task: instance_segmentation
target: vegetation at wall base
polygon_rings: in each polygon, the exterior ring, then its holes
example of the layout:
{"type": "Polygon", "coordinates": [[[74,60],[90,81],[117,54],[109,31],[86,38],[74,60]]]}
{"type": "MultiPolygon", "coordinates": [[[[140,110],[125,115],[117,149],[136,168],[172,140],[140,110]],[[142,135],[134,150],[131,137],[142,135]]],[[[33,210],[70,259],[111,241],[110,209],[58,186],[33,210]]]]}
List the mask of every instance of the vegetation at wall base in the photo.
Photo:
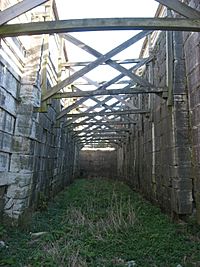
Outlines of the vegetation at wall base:
{"type": "Polygon", "coordinates": [[[155,267],[200,266],[200,228],[193,223],[187,224],[177,224],[171,223],[169,218],[164,214],[160,212],[159,208],[153,206],[139,195],[131,190],[129,187],[121,182],[99,179],[81,179],[75,181],[72,185],[62,192],[49,204],[48,209],[42,212],[36,212],[33,217],[28,229],[24,230],[17,228],[10,228],[7,226],[0,226],[0,266],[27,267],[108,267],[116,266],[119,267],[125,266],[148,267],[153,266],[155,267]]]}

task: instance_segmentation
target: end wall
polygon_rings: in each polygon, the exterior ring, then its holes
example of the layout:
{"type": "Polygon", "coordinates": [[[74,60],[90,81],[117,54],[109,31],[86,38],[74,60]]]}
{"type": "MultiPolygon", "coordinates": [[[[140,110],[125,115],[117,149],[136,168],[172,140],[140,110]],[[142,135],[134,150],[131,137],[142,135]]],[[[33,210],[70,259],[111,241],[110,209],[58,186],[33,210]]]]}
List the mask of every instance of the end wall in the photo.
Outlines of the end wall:
{"type": "Polygon", "coordinates": [[[97,177],[112,178],[116,178],[117,176],[117,153],[114,149],[114,151],[102,151],[98,150],[94,151],[88,150],[82,150],[80,153],[80,176],[84,178],[97,177]]]}

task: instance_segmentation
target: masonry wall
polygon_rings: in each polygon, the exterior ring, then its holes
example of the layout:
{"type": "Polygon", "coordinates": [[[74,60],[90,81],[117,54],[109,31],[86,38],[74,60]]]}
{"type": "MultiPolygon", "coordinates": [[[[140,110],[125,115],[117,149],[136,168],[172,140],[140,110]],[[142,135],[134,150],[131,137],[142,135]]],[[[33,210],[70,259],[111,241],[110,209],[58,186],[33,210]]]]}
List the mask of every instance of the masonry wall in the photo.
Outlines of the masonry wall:
{"type": "MultiPolygon", "coordinates": [[[[194,207],[194,212],[196,212],[198,221],[200,224],[200,115],[200,96],[199,92],[200,86],[200,33],[184,33],[183,36],[184,51],[186,72],[186,78],[188,91],[189,107],[190,129],[190,135],[192,158],[192,167],[193,185],[194,207]]],[[[196,0],[190,1],[190,5],[200,11],[200,2],[196,0]]]]}
{"type": "Polygon", "coordinates": [[[56,36],[51,37],[48,41],[49,46],[43,46],[44,41],[43,36],[29,37],[29,41],[22,38],[7,38],[1,40],[0,59],[0,210],[1,216],[17,219],[26,211],[36,208],[43,200],[47,200],[53,196],[71,182],[76,174],[79,149],[72,137],[71,131],[64,127],[62,122],[56,120],[56,116],[61,110],[61,104],[59,100],[54,100],[50,101],[44,114],[37,109],[41,106],[41,86],[44,82],[42,78],[43,59],[45,54],[44,47],[49,49],[46,52],[48,64],[47,65],[47,88],[56,84],[59,76],[58,69],[58,62],[60,47],[60,39],[56,36]]]}
{"type": "MultiPolygon", "coordinates": [[[[177,32],[173,34],[173,63],[173,102],[171,106],[166,95],[152,95],[140,97],[138,102],[133,97],[132,102],[138,104],[141,108],[150,108],[150,112],[149,116],[141,115],[133,117],[137,122],[132,128],[132,133],[129,138],[118,151],[118,173],[121,178],[124,179],[147,198],[153,202],[158,204],[162,209],[176,216],[183,216],[197,213],[197,220],[200,222],[199,194],[200,190],[199,181],[199,120],[199,88],[200,58],[199,33],[185,33],[177,32]]],[[[166,33],[161,33],[151,54],[154,55],[154,61],[145,68],[144,77],[159,87],[166,86],[166,33]]],[[[199,9],[199,1],[190,1],[190,5],[199,9]]]]}
{"type": "Polygon", "coordinates": [[[117,178],[117,154],[116,150],[112,151],[102,151],[98,150],[94,151],[90,150],[82,150],[80,153],[80,177],[84,178],[99,177],[108,178],[110,179],[117,178]]]}

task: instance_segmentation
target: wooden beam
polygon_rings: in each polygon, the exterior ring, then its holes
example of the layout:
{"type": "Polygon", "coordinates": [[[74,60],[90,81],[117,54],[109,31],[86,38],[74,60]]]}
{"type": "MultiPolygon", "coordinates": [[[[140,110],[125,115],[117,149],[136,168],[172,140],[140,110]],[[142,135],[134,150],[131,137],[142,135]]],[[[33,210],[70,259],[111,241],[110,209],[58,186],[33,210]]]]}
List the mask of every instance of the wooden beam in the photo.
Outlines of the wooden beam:
{"type": "MultiPolygon", "coordinates": [[[[81,104],[89,98],[83,98],[79,100],[78,100],[74,103],[63,110],[62,110],[58,116],[58,119],[60,119],[66,115],[72,110],[79,106],[81,104]]],[[[103,90],[105,89],[114,83],[118,81],[125,76],[124,74],[120,74],[118,75],[109,81],[106,82],[102,85],[97,88],[99,90],[103,90]]],[[[134,71],[135,70],[153,59],[152,58],[151,56],[150,58],[146,59],[145,58],[142,62],[138,63],[133,67],[128,70],[130,70],[134,71]]],[[[119,96],[117,96],[117,98],[120,102],[119,96]]]]}
{"type": "MultiPolygon", "coordinates": [[[[87,112],[89,112],[96,108],[100,107],[100,106],[104,107],[103,106],[107,100],[106,101],[107,97],[106,96],[106,99],[102,100],[104,101],[96,100],[97,104],[96,104],[93,106],[89,107],[86,111],[87,112]]],[[[74,118],[70,120],[70,121],[70,125],[72,123],[77,120],[76,119],[76,118],[74,118]]],[[[82,119],[82,122],[88,120],[86,117],[83,121],[82,119]]],[[[108,98],[110,99],[113,97],[109,96],[108,98]]],[[[65,124],[68,125],[69,123],[69,122],[67,123],[65,124]]],[[[57,118],[59,119],[59,114],[57,118]]],[[[110,108],[111,110],[111,107],[110,108]]]]}
{"type": "MultiPolygon", "coordinates": [[[[70,62],[62,63],[61,66],[64,67],[68,68],[69,67],[84,66],[85,66],[91,63],[91,61],[85,61],[83,62],[70,62]]],[[[142,61],[142,57],[141,59],[139,58],[135,59],[131,59],[119,60],[112,60],[116,63],[121,64],[129,64],[138,63],[142,61]]],[[[106,65],[106,63],[102,63],[101,65],[106,65]]]]}
{"type": "Polygon", "coordinates": [[[85,133],[89,131],[93,133],[108,133],[123,132],[130,132],[130,129],[126,128],[114,128],[108,129],[100,128],[99,130],[97,129],[98,130],[94,129],[96,130],[91,129],[87,129],[85,132],[84,129],[76,131],[74,132],[78,134],[81,133],[85,133]]]}
{"type": "MultiPolygon", "coordinates": [[[[91,119],[92,118],[86,118],[81,121],[81,122],[77,123],[74,121],[78,120],[76,118],[69,120],[71,121],[65,122],[65,123],[64,127],[71,126],[73,127],[74,124],[77,124],[77,126],[79,126],[78,124],[83,125],[87,125],[86,123],[88,123],[88,126],[92,123],[94,126],[96,122],[96,125],[108,125],[109,123],[109,126],[114,125],[132,124],[136,124],[136,122],[131,118],[126,115],[120,115],[123,119],[123,121],[119,121],[118,119],[120,118],[119,115],[114,115],[114,118],[110,119],[110,118],[105,116],[101,121],[98,120],[93,118],[92,122],[91,119]]],[[[74,126],[76,127],[76,125],[74,126]]]]}
{"type": "MultiPolygon", "coordinates": [[[[112,121],[113,123],[114,119],[113,118],[111,119],[104,117],[102,118],[106,121],[102,124],[99,124],[99,120],[98,120],[95,118],[93,118],[94,122],[93,121],[93,125],[84,125],[85,127],[80,131],[95,131],[99,129],[102,130],[104,129],[105,130],[107,129],[112,130],[112,131],[116,129],[121,129],[119,130],[125,129],[129,131],[129,128],[119,128],[119,124],[118,123],[118,128],[113,127],[112,121]],[[106,127],[106,129],[104,128],[102,129],[102,125],[106,127]],[[91,129],[89,128],[93,127],[93,129],[91,129]]],[[[132,119],[125,115],[120,115],[124,117],[125,116],[124,120],[126,121],[124,122],[132,122],[132,119]]],[[[87,120],[88,120],[88,118],[84,119],[87,120]]]]}
{"type": "Polygon", "coordinates": [[[83,148],[85,146],[94,145],[98,145],[97,149],[98,147],[99,149],[100,145],[109,145],[106,147],[111,147],[115,148],[117,146],[121,147],[121,145],[119,141],[105,140],[104,140],[100,142],[98,140],[94,141],[96,140],[93,140],[89,141],[84,141],[80,143],[83,144],[83,148]]]}
{"type": "Polygon", "coordinates": [[[98,136],[92,135],[94,136],[85,136],[81,137],[83,138],[79,137],[80,140],[95,140],[93,139],[98,140],[108,140],[113,139],[111,140],[115,139],[114,140],[126,138],[126,136],[122,135],[115,135],[105,136],[107,135],[103,136],[97,135],[98,136]]]}
{"type": "MultiPolygon", "coordinates": [[[[105,103],[111,99],[113,98],[109,96],[110,97],[107,97],[103,100],[99,101],[101,100],[95,99],[95,100],[97,104],[88,108],[85,112],[89,112],[101,106],[105,109],[106,108],[107,110],[114,111],[113,107],[115,107],[119,102],[120,104],[119,100],[116,104],[116,102],[111,105],[110,106],[105,103]]],[[[70,124],[74,122],[77,119],[75,118],[74,118],[70,120],[70,122],[65,123],[65,124],[64,128],[65,127],[70,124]]],[[[131,118],[127,117],[124,115],[123,117],[125,116],[125,118],[123,119],[131,121],[131,118]]],[[[88,118],[86,118],[81,122],[88,120],[88,118]]],[[[106,120],[109,121],[108,117],[106,120]]]]}
{"type": "Polygon", "coordinates": [[[26,35],[31,35],[48,34],[59,33],[74,32],[89,31],[122,30],[161,30],[168,31],[166,30],[177,31],[187,31],[200,32],[200,20],[197,18],[193,19],[194,17],[191,19],[151,18],[106,18],[84,19],[77,19],[65,20],[42,22],[26,23],[5,25],[1,26],[0,31],[0,37],[8,37],[26,35]]]}
{"type": "MultiPolygon", "coordinates": [[[[102,101],[101,100],[101,106],[102,106],[107,109],[105,110],[110,110],[116,112],[114,111],[117,111],[112,108],[115,107],[117,103],[113,103],[113,104],[109,106],[105,104],[103,106],[103,102],[107,102],[109,99],[109,98],[111,99],[110,95],[109,97],[105,97],[107,98],[102,101]]],[[[115,114],[114,116],[115,118],[110,119],[109,116],[103,116],[102,119],[110,124],[111,123],[118,118],[119,118],[119,115],[115,114]]],[[[125,113],[124,115],[120,115],[120,117],[122,117],[124,121],[131,123],[135,123],[135,122],[132,118],[128,117],[125,113]]],[[[79,118],[72,118],[72,119],[67,121],[66,123],[65,121],[65,126],[69,126],[70,125],[78,119],[79,118]]],[[[94,110],[94,109],[100,105],[100,104],[96,104],[96,105],[89,108],[86,112],[90,112],[94,110]]],[[[81,121],[81,122],[85,122],[86,121],[91,120],[91,118],[87,118],[86,116],[86,118],[81,121]]],[[[96,120],[95,117],[94,120],[96,120]]]]}
{"type": "Polygon", "coordinates": [[[144,31],[139,33],[133,37],[124,42],[110,51],[104,55],[103,55],[97,59],[93,62],[83,68],[70,76],[53,87],[51,88],[49,88],[49,90],[42,100],[44,101],[48,99],[63,88],[70,84],[87,73],[95,68],[100,64],[107,61],[109,59],[115,55],[126,49],[128,47],[137,42],[146,36],[149,32],[150,31],[144,31]]]}
{"type": "Polygon", "coordinates": [[[185,17],[193,19],[197,18],[196,19],[200,18],[200,12],[197,10],[196,10],[182,2],[181,2],[178,0],[154,0],[165,6],[171,9],[185,17]]]}
{"type": "Polygon", "coordinates": [[[68,114],[67,117],[77,117],[75,118],[84,117],[89,117],[102,116],[119,115],[137,114],[145,114],[150,112],[147,110],[135,109],[137,110],[124,110],[108,112],[103,111],[102,113],[102,111],[98,112],[91,112],[93,113],[85,112],[73,114],[68,114]]]}
{"type": "MultiPolygon", "coordinates": [[[[77,86],[86,86],[91,85],[90,83],[85,81],[86,82],[78,81],[76,82],[75,82],[71,85],[74,86],[72,85],[77,86]]],[[[124,85],[126,84],[130,84],[130,81],[132,80],[128,79],[126,80],[121,80],[113,84],[118,84],[116,85],[120,84],[124,85]]],[[[99,84],[99,86],[106,82],[107,81],[94,81],[94,82],[99,84]]]]}
{"type": "Polygon", "coordinates": [[[117,139],[126,138],[127,136],[123,134],[94,134],[88,135],[90,134],[86,135],[88,134],[80,136],[79,135],[80,140],[84,139],[85,138],[90,138],[91,136],[91,139],[96,138],[111,139],[117,139]]]}
{"type": "MultiPolygon", "coordinates": [[[[128,107],[130,108],[134,108],[133,104],[125,101],[124,98],[124,97],[113,96],[112,98],[116,98],[118,100],[123,104],[124,104],[128,107]]],[[[97,86],[97,89],[101,86],[100,83],[96,82],[84,75],[85,76],[80,77],[85,80],[90,84],[95,86],[96,88],[97,86]]],[[[95,98],[91,98],[96,102],[99,103],[99,100],[98,99],[94,97],[95,98]]],[[[70,70],[73,70],[71,67],[70,70]]],[[[129,83],[127,84],[130,84],[130,80],[129,83]]],[[[143,62],[143,61],[144,60],[140,61],[143,62]]],[[[82,98],[81,101],[83,100],[82,98]]]]}
{"type": "Polygon", "coordinates": [[[89,141],[85,141],[81,142],[84,146],[94,145],[98,145],[98,149],[100,145],[109,145],[109,147],[115,147],[112,145],[115,145],[120,146],[119,142],[116,142],[108,140],[103,140],[103,142],[99,142],[98,140],[94,141],[96,140],[92,141],[93,140],[89,141]]]}
{"type": "MultiPolygon", "coordinates": [[[[105,108],[107,107],[108,109],[112,110],[112,105],[109,106],[109,104],[108,106],[104,100],[104,104],[102,106],[102,100],[97,99],[95,96],[91,96],[90,99],[94,100],[96,103],[105,108]]],[[[124,97],[121,97],[119,98],[118,94],[116,98],[116,95],[114,95],[114,98],[115,98],[120,101],[116,102],[119,103],[121,102],[122,104],[125,103],[126,107],[130,108],[131,109],[136,108],[133,105],[127,102],[122,98],[124,97]]],[[[90,111],[94,109],[94,106],[90,106],[86,112],[90,110],[90,111]]],[[[78,92],[82,92],[79,88],[75,87],[75,88],[78,92]]],[[[126,86],[129,87],[130,87],[130,85],[126,86]]],[[[113,97],[109,98],[112,99],[113,97]]],[[[126,88],[125,86],[124,88],[126,88]]]]}
{"type": "MultiPolygon", "coordinates": [[[[53,98],[58,99],[65,98],[84,97],[88,97],[102,95],[111,95],[128,94],[132,94],[130,95],[137,94],[156,93],[163,93],[164,89],[162,88],[157,88],[137,87],[133,87],[135,88],[120,89],[116,89],[100,90],[86,91],[72,92],[58,93],[53,96],[53,98]]],[[[167,91],[166,88],[165,90],[167,91]]]]}
{"type": "Polygon", "coordinates": [[[83,141],[81,142],[87,141],[85,142],[95,141],[93,140],[98,141],[96,140],[101,141],[117,141],[117,142],[125,140],[124,139],[124,137],[104,137],[106,138],[98,137],[92,137],[88,138],[90,137],[86,137],[80,141],[83,141]]]}
{"type": "MultiPolygon", "coordinates": [[[[167,104],[168,106],[172,106],[173,104],[173,85],[174,67],[174,52],[173,37],[173,33],[172,31],[168,31],[167,33],[166,31],[166,85],[168,89],[168,93],[167,95],[168,99],[167,100],[167,104]]],[[[172,14],[171,10],[167,9],[167,15],[171,17],[172,15],[172,14]]]]}
{"type": "MultiPolygon", "coordinates": [[[[138,83],[143,86],[151,86],[151,84],[143,78],[133,73],[132,71],[128,70],[119,64],[114,61],[110,59],[109,58],[106,62],[106,64],[107,64],[120,72],[125,75],[129,77],[134,81],[137,83],[138,83]]],[[[78,47],[98,58],[102,56],[102,54],[93,48],[74,37],[68,34],[63,34],[63,37],[78,47]]]]}
{"type": "Polygon", "coordinates": [[[114,135],[120,133],[118,134],[122,133],[124,134],[129,132],[128,128],[127,130],[114,129],[116,130],[108,129],[106,130],[108,131],[104,130],[100,130],[99,128],[94,130],[88,129],[86,131],[80,132],[75,132],[75,135],[79,137],[83,137],[83,135],[90,134],[110,134],[114,135]]]}
{"type": "MultiPolygon", "coordinates": [[[[107,97],[102,101],[98,100],[96,100],[97,104],[93,106],[88,109],[87,108],[87,112],[92,111],[92,110],[101,106],[103,107],[104,104],[111,99],[113,98],[110,96],[109,96],[107,97]]],[[[72,119],[64,124],[67,126],[68,125],[72,125],[70,124],[72,123],[77,119],[72,119]]],[[[66,114],[60,117],[60,115],[62,112],[57,116],[57,119],[59,119],[66,115],[66,114]]],[[[82,119],[82,122],[88,120],[86,117],[83,121],[82,119]]],[[[66,110],[65,108],[64,112],[66,110]]],[[[112,108],[112,105],[111,106],[112,108]]]]}
{"type": "MultiPolygon", "coordinates": [[[[72,125],[74,128],[77,127],[87,125],[91,126],[98,125],[105,125],[107,122],[108,124],[108,122],[104,121],[106,122],[99,121],[101,122],[86,122],[72,123],[72,125]]],[[[118,121],[112,120],[114,121],[110,121],[109,120],[109,125],[125,125],[136,124],[136,122],[130,122],[122,121],[118,121]]]]}
{"type": "MultiPolygon", "coordinates": [[[[115,83],[121,79],[126,75],[123,74],[121,74],[106,82],[101,85],[85,76],[82,76],[82,78],[87,80],[88,82],[98,88],[97,89],[97,90],[101,90],[105,89],[109,86],[115,83]]],[[[149,62],[154,58],[152,57],[148,57],[150,58],[142,59],[140,63],[138,63],[134,66],[129,69],[129,71],[135,71],[140,67],[145,64],[149,62]]],[[[69,107],[65,110],[67,113],[78,106],[79,105],[83,103],[84,101],[88,99],[88,98],[85,97],[77,101],[72,106],[74,107],[69,107]]],[[[122,101],[121,97],[115,96],[113,96],[117,99],[121,102],[123,102],[122,101]]]]}
{"type": "MultiPolygon", "coordinates": [[[[20,2],[0,12],[0,25],[2,25],[13,19],[26,12],[48,1],[49,0],[36,0],[32,1],[28,0],[24,0],[20,2]]],[[[20,24],[21,26],[25,24],[20,24]]]]}

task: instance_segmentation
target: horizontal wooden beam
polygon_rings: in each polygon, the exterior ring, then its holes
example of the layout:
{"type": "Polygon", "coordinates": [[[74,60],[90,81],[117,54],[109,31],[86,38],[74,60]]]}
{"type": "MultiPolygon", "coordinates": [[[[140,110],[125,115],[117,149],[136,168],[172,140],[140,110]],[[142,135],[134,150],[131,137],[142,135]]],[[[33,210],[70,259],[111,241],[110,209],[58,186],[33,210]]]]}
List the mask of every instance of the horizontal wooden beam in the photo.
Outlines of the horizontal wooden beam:
{"type": "Polygon", "coordinates": [[[115,139],[114,140],[126,138],[126,136],[122,135],[113,135],[105,136],[107,135],[103,136],[97,135],[98,136],[92,135],[94,136],[83,136],[82,139],[79,135],[79,140],[87,140],[85,139],[90,140],[95,140],[93,139],[98,140],[108,140],[113,139],[111,140],[115,139]]]}
{"type": "MultiPolygon", "coordinates": [[[[0,11],[0,25],[2,25],[13,19],[26,12],[48,1],[49,0],[36,0],[32,1],[28,0],[24,0],[2,11],[0,11]]],[[[24,24],[19,24],[22,25],[24,24]]]]}
{"type": "Polygon", "coordinates": [[[89,126],[100,125],[104,125],[108,123],[110,125],[127,125],[136,124],[136,122],[130,122],[122,121],[118,121],[112,120],[114,121],[111,121],[107,122],[109,121],[101,122],[103,121],[93,122],[84,122],[76,123],[72,123],[71,126],[75,128],[76,127],[87,125],[89,126]]]}
{"type": "Polygon", "coordinates": [[[96,140],[93,140],[89,141],[84,141],[80,143],[84,146],[82,147],[93,145],[93,146],[97,145],[96,149],[97,148],[100,148],[101,146],[102,144],[103,146],[102,145],[103,148],[106,144],[107,145],[106,147],[109,147],[116,148],[116,146],[121,147],[121,145],[119,141],[105,140],[99,142],[98,140],[94,141],[96,140]]]}
{"type": "Polygon", "coordinates": [[[116,129],[118,128],[113,129],[113,128],[111,129],[100,129],[96,130],[90,129],[84,130],[84,129],[76,131],[74,131],[75,133],[79,135],[81,133],[89,133],[87,132],[94,133],[111,133],[115,134],[113,133],[124,132],[130,132],[130,129],[126,128],[122,128],[116,129]]]}
{"type": "MultiPolygon", "coordinates": [[[[69,67],[81,66],[85,66],[91,63],[91,61],[85,61],[83,62],[70,62],[62,63],[61,66],[64,67],[68,68],[69,67]]],[[[117,60],[112,60],[116,63],[121,64],[129,64],[138,63],[142,61],[144,59],[136,58],[138,59],[133,59],[117,60]]],[[[101,65],[106,65],[106,63],[102,63],[101,65]]]]}
{"type": "Polygon", "coordinates": [[[178,0],[154,0],[156,1],[163,5],[167,7],[184,16],[185,17],[193,19],[196,18],[200,18],[200,12],[197,10],[196,10],[182,2],[178,0]]]}
{"type": "MultiPolygon", "coordinates": [[[[99,90],[88,91],[70,92],[58,93],[53,96],[53,98],[57,99],[66,98],[85,97],[88,97],[102,95],[110,95],[129,94],[137,94],[156,93],[163,93],[163,88],[137,87],[133,87],[135,88],[117,89],[99,90]]],[[[167,89],[164,90],[167,91],[167,89]]]]}
{"type": "MultiPolygon", "coordinates": [[[[77,81],[73,83],[72,86],[74,85],[75,86],[87,86],[92,84],[88,82],[77,81]]],[[[128,80],[121,80],[113,84],[120,84],[124,85],[126,84],[130,84],[131,80],[129,79],[130,80],[126,79],[128,80]]],[[[107,81],[94,81],[100,85],[106,82],[107,81]]]]}
{"type": "MultiPolygon", "coordinates": [[[[92,132],[121,132],[126,131],[124,132],[128,132],[131,130],[128,128],[124,128],[125,127],[121,128],[113,128],[109,129],[101,128],[97,130],[88,129],[86,130],[90,130],[92,132]]],[[[84,132],[85,129],[80,129],[82,130],[74,130],[75,133],[79,133],[84,132]]],[[[97,125],[98,127],[98,124],[97,125]]]]}
{"type": "Polygon", "coordinates": [[[26,35],[52,34],[55,33],[78,32],[85,31],[94,31],[117,30],[145,30],[184,31],[192,31],[196,32],[200,31],[200,19],[185,19],[163,18],[97,18],[93,19],[81,19],[63,20],[55,21],[37,22],[20,24],[16,24],[4,25],[0,27],[0,37],[6,37],[26,35]]]}
{"type": "Polygon", "coordinates": [[[98,145],[97,149],[98,148],[99,148],[100,145],[109,145],[106,147],[114,147],[114,145],[120,146],[118,145],[120,145],[119,142],[116,142],[108,140],[103,140],[103,142],[99,142],[98,140],[94,141],[96,140],[92,141],[93,140],[89,141],[84,141],[80,143],[84,145],[84,146],[95,145],[93,146],[98,145]]]}
{"type": "Polygon", "coordinates": [[[67,114],[66,117],[77,117],[75,118],[84,117],[91,117],[102,116],[119,115],[137,114],[145,114],[150,112],[147,110],[136,109],[134,110],[124,110],[108,112],[103,111],[102,113],[102,111],[98,112],[94,112],[90,113],[85,112],[73,114],[67,114]]]}
{"type": "Polygon", "coordinates": [[[119,133],[108,133],[110,132],[106,133],[102,132],[98,133],[92,132],[89,132],[85,133],[81,134],[83,135],[79,135],[77,136],[81,138],[86,136],[87,137],[125,137],[127,136],[126,133],[121,132],[119,133]]]}
{"type": "Polygon", "coordinates": [[[127,137],[115,136],[106,136],[103,138],[96,136],[91,137],[93,136],[86,136],[82,138],[75,138],[76,140],[80,140],[80,142],[95,140],[104,140],[102,141],[109,140],[107,141],[112,140],[122,140],[122,139],[127,137]]]}

